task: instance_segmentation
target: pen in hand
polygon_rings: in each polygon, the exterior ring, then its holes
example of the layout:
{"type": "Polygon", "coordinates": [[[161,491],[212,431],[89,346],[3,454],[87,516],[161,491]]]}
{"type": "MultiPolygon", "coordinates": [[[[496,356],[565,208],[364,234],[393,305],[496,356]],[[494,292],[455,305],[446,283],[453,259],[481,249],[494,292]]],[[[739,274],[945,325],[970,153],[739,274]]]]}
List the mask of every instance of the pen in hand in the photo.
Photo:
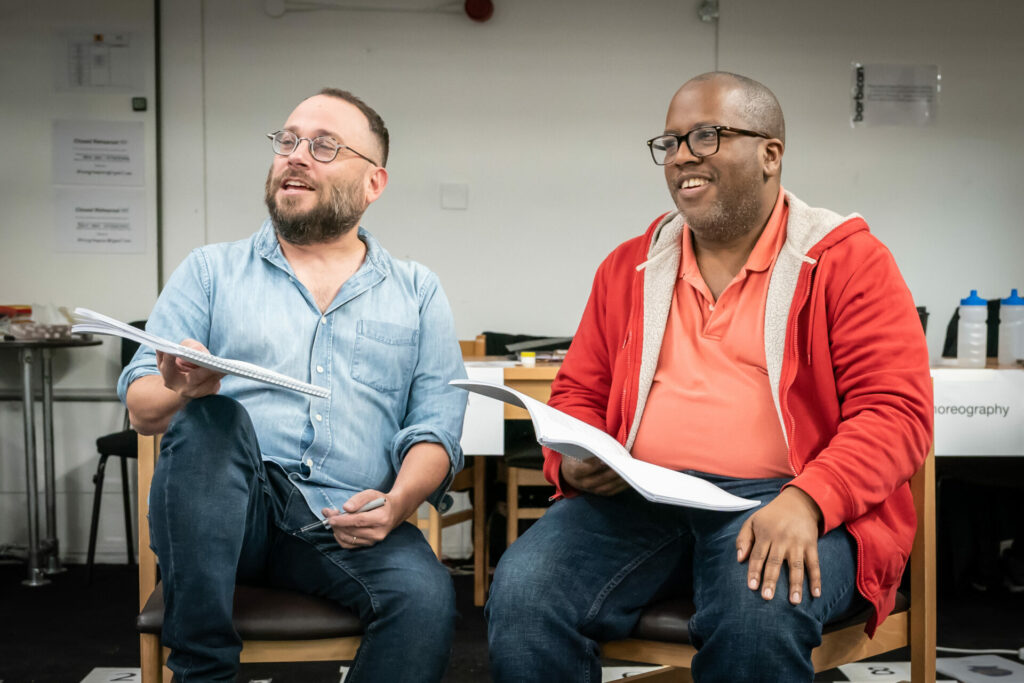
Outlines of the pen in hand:
{"type": "MultiPolygon", "coordinates": [[[[357,510],[358,513],[365,512],[376,509],[383,506],[386,501],[386,497],[380,497],[370,501],[357,510]]],[[[301,532],[309,532],[319,527],[326,528],[330,528],[329,520],[326,518],[304,526],[298,530],[301,532]]],[[[338,511],[338,514],[349,514],[344,511],[338,511]]]]}

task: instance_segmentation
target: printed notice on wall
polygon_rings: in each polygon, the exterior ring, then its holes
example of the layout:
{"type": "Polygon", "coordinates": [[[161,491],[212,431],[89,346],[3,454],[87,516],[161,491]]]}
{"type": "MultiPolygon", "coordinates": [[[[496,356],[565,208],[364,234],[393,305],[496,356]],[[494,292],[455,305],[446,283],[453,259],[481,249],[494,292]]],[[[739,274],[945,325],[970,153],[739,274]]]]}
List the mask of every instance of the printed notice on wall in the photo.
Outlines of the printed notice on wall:
{"type": "Polygon", "coordinates": [[[900,125],[917,126],[934,124],[937,113],[938,94],[941,90],[941,77],[938,65],[854,64],[852,66],[851,111],[851,123],[854,127],[881,125],[900,125]]]}
{"type": "Polygon", "coordinates": [[[54,169],[53,184],[80,185],[84,184],[93,185],[143,186],[144,182],[144,130],[142,122],[86,121],[59,120],[54,122],[53,136],[54,169]]]}
{"type": "Polygon", "coordinates": [[[145,190],[141,188],[99,188],[55,187],[55,250],[59,252],[110,253],[143,253],[146,246],[145,213],[145,190]]]}
{"type": "Polygon", "coordinates": [[[140,91],[144,87],[146,55],[142,53],[143,45],[136,35],[122,31],[99,31],[64,33],[60,34],[56,45],[57,57],[54,62],[56,68],[55,83],[57,91],[117,92],[140,91]]]}
{"type": "Polygon", "coordinates": [[[1013,369],[932,368],[931,372],[934,384],[934,434],[936,455],[965,456],[975,455],[996,456],[1019,456],[1024,454],[1024,371],[1013,369]]]}

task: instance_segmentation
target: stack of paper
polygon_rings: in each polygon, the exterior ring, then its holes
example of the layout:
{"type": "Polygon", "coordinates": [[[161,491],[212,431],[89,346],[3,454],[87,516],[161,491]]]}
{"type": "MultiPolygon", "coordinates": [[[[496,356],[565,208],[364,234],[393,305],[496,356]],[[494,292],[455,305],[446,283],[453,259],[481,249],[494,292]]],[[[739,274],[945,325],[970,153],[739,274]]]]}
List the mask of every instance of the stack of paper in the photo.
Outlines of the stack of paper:
{"type": "Polygon", "coordinates": [[[309,384],[250,363],[218,357],[211,354],[201,352],[164,339],[117,320],[88,309],[79,307],[74,310],[76,321],[72,328],[72,334],[91,333],[116,336],[128,339],[162,352],[184,359],[196,365],[223,373],[242,377],[282,387],[287,389],[321,398],[328,398],[331,392],[328,388],[309,384]]]}
{"type": "Polygon", "coordinates": [[[649,501],[718,511],[738,511],[756,507],[760,502],[735,496],[702,479],[633,458],[619,442],[607,433],[502,384],[468,380],[452,380],[452,385],[521,407],[528,411],[532,419],[538,443],[564,455],[580,459],[598,457],[649,501]]]}

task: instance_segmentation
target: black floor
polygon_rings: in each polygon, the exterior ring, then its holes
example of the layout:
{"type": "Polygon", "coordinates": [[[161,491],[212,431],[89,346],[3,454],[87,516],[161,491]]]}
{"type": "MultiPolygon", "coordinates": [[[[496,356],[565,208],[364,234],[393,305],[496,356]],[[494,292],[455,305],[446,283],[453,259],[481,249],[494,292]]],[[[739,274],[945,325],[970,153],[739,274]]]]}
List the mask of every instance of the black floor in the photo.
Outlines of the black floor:
{"type": "MultiPolygon", "coordinates": [[[[26,571],[21,563],[0,561],[0,683],[78,683],[96,667],[139,667],[139,642],[133,621],[138,611],[138,591],[137,568],[124,565],[96,565],[92,586],[86,586],[84,565],[69,565],[66,573],[52,577],[49,585],[38,587],[22,586],[26,571]]],[[[473,576],[459,573],[454,578],[459,618],[456,627],[456,644],[444,683],[472,683],[489,680],[487,665],[486,629],[482,608],[475,607],[472,600],[473,576]]],[[[244,664],[238,681],[270,679],[275,683],[339,683],[339,663],[244,664]]]]}
{"type": "MultiPolygon", "coordinates": [[[[72,564],[66,573],[54,577],[50,585],[34,588],[22,586],[24,564],[0,561],[0,683],[78,683],[95,667],[138,667],[138,640],[132,624],[137,610],[137,576],[135,568],[122,565],[98,565],[93,585],[86,587],[84,567],[72,564]]],[[[939,645],[946,647],[1016,649],[1024,647],[1024,593],[1013,594],[992,588],[986,591],[940,596],[938,615],[939,645]]],[[[474,683],[488,681],[484,610],[472,605],[472,575],[454,576],[459,612],[455,648],[445,683],[474,683]]],[[[273,679],[274,683],[338,683],[338,663],[275,665],[261,664],[245,665],[239,680],[273,679]]],[[[846,680],[836,671],[820,674],[817,681],[846,680]]],[[[906,659],[906,654],[898,652],[885,656],[890,661],[906,659]]]]}

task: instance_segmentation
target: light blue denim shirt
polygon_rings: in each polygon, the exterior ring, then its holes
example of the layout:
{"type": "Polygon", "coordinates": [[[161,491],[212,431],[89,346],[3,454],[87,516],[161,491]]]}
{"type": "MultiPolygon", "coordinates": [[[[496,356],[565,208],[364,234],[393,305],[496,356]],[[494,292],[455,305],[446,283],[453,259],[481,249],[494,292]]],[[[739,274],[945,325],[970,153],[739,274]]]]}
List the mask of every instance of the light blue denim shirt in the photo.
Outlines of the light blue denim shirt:
{"type": "MultiPolygon", "coordinates": [[[[467,393],[448,385],[449,380],[466,377],[449,304],[436,276],[420,264],[393,259],[368,232],[358,229],[368,252],[359,270],[346,281],[323,316],[284,257],[269,219],[250,239],[196,248],[173,273],[148,319],[147,330],[169,340],[197,339],[216,355],[252,363],[332,390],[328,400],[229,375],[222,379],[220,394],[239,400],[251,416],[264,459],[281,464],[318,517],[322,507],[340,507],[352,495],[364,489],[390,490],[409,447],[424,441],[442,444],[452,463],[447,479],[428,499],[442,510],[451,505],[447,489],[464,462],[460,443],[467,393]]],[[[119,378],[118,393],[123,402],[129,385],[140,376],[158,373],[153,350],[143,345],[119,378]]]]}

